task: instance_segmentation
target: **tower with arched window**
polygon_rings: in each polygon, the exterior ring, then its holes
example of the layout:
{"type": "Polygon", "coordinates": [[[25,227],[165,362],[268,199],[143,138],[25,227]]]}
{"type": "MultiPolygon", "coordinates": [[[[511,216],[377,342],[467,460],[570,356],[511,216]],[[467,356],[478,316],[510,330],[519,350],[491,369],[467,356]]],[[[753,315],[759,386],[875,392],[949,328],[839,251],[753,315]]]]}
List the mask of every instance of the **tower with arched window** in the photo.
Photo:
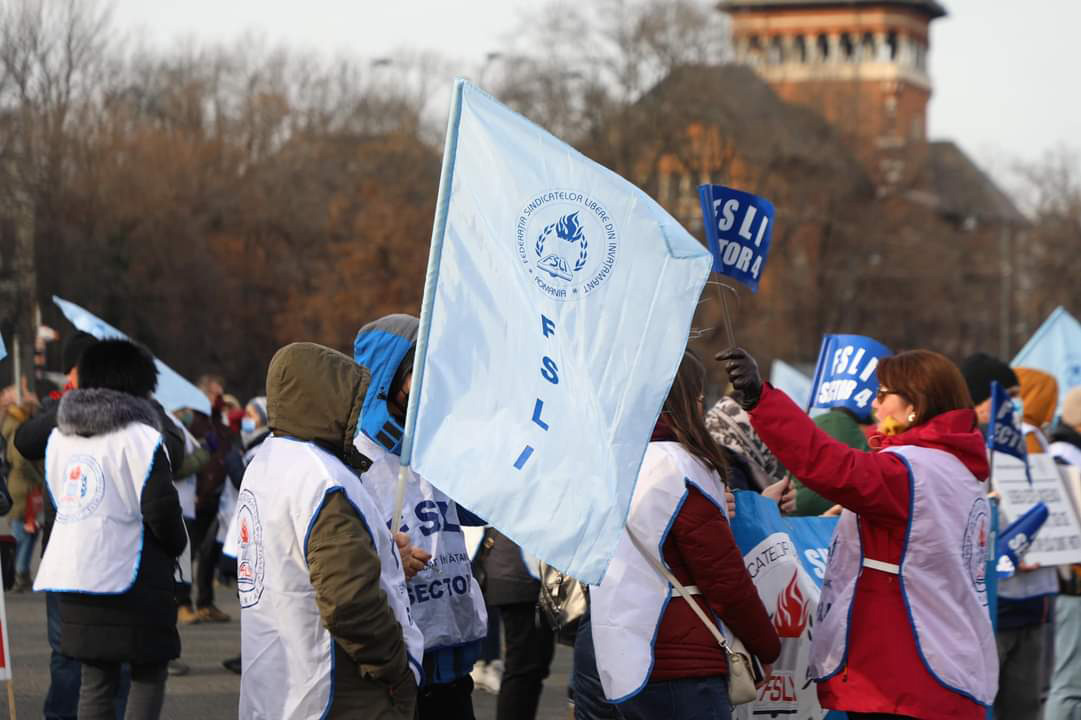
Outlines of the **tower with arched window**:
{"type": "Polygon", "coordinates": [[[722,0],[717,7],[731,16],[733,54],[736,61],[751,66],[783,99],[815,109],[840,131],[879,182],[886,186],[900,184],[919,162],[919,155],[926,142],[926,112],[933,85],[928,71],[929,24],[947,13],[936,0],[722,0]]]}

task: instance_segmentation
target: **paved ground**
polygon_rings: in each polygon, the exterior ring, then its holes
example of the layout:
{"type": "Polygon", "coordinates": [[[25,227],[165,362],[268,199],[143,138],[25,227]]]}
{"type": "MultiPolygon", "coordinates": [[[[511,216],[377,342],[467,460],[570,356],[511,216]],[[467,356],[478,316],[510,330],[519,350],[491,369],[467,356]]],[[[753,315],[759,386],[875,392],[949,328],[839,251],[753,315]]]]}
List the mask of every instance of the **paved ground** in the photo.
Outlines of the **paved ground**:
{"type": "MultiPolygon", "coordinates": [[[[226,624],[198,625],[181,628],[185,660],[191,667],[191,673],[183,677],[170,677],[168,684],[164,718],[178,719],[222,720],[236,718],[239,677],[221,668],[221,660],[239,653],[239,608],[232,592],[224,591],[219,594],[219,606],[233,617],[234,621],[226,624]]],[[[49,683],[49,650],[46,635],[44,595],[38,594],[8,594],[6,599],[13,663],[17,714],[20,719],[40,718],[43,699],[49,683]]],[[[571,665],[570,649],[559,647],[542,699],[538,720],[567,719],[566,687],[571,665]]],[[[477,720],[492,720],[495,716],[495,697],[476,690],[474,700],[477,720]]],[[[8,718],[6,694],[0,692],[0,718],[8,718]]]]}

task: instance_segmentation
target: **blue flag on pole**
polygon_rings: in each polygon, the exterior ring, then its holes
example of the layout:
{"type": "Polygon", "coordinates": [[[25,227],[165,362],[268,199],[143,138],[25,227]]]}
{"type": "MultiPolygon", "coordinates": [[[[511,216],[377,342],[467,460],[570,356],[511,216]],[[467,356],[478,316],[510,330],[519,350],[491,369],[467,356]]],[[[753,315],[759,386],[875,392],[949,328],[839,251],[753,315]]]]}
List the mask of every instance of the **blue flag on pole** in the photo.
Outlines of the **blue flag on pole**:
{"type": "Polygon", "coordinates": [[[1001,577],[1010,577],[1020,565],[1025,555],[1035,538],[1039,530],[1049,517],[1049,509],[1045,503],[1040,501],[1002,531],[996,542],[996,555],[998,559],[998,572],[1001,577]]]}
{"type": "Polygon", "coordinates": [[[812,384],[808,409],[827,409],[839,407],[848,409],[864,422],[869,421],[872,410],[871,404],[879,386],[876,370],[880,360],[892,354],[889,348],[869,337],[849,334],[826,334],[823,339],[812,384]]]}
{"type": "Polygon", "coordinates": [[[736,279],[756,293],[761,275],[766,262],[771,242],[775,209],[767,199],[720,185],[700,185],[699,194],[709,248],[713,256],[713,271],[736,279]]]}
{"type": "Polygon", "coordinates": [[[991,412],[987,432],[987,444],[992,452],[1000,452],[1018,459],[1024,463],[1027,477],[1030,486],[1032,482],[1028,464],[1027,451],[1020,415],[1013,404],[1013,400],[997,380],[991,383],[991,412]]]}
{"type": "Polygon", "coordinates": [[[1066,395],[1070,389],[1081,385],[1081,323],[1061,306],[1055,309],[1014,358],[1011,365],[1015,367],[1025,367],[1042,370],[1054,376],[1058,383],[1059,390],[1058,407],[1061,407],[1066,395]]]}
{"type": "Polygon", "coordinates": [[[687,344],[692,317],[710,270],[710,254],[648,195],[468,83],[458,79],[454,89],[401,461],[534,555],[585,582],[599,584],[622,532],[644,451],[687,344]]]}
{"type": "MultiPolygon", "coordinates": [[[[168,412],[185,407],[202,412],[209,415],[211,411],[209,401],[204,393],[161,361],[155,357],[155,362],[159,375],[155,397],[168,412]]],[[[99,339],[114,338],[129,339],[128,336],[78,305],[53,295],[53,300],[70,322],[77,328],[99,339]]]]}

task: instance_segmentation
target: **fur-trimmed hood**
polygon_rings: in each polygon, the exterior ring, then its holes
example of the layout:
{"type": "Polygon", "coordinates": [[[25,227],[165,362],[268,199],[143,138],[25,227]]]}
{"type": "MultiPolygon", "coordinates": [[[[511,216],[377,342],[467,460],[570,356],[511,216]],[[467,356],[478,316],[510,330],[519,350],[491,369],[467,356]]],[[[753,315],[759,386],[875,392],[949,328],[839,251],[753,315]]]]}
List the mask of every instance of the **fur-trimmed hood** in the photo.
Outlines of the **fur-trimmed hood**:
{"type": "Polygon", "coordinates": [[[57,413],[57,427],[64,435],[77,435],[87,437],[107,434],[123,428],[132,423],[139,422],[161,431],[161,425],[157,412],[150,401],[121,392],[102,388],[74,390],[65,394],[60,401],[57,413]]]}

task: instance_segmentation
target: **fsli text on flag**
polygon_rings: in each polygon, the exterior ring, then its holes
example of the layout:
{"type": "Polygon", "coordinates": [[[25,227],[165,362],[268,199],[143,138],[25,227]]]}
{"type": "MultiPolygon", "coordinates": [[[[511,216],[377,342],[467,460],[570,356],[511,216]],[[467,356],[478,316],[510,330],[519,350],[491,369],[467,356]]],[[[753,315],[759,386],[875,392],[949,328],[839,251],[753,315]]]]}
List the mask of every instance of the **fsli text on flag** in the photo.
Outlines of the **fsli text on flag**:
{"type": "Polygon", "coordinates": [[[457,81],[453,97],[402,459],[422,476],[536,556],[583,581],[598,584],[621,535],[643,454],[687,343],[692,317],[712,264],[709,253],[649,196],[465,81],[457,81]]]}
{"type": "Polygon", "coordinates": [[[1030,486],[1032,481],[1028,463],[1027,452],[1020,414],[1015,407],[1012,399],[999,382],[991,381],[991,413],[987,433],[987,442],[991,452],[998,452],[1017,458],[1025,464],[1026,473],[1030,486]]]}
{"type": "Polygon", "coordinates": [[[826,334],[823,338],[812,384],[808,410],[812,411],[816,409],[846,408],[863,421],[869,421],[872,408],[872,403],[879,386],[876,370],[880,361],[893,353],[886,346],[869,337],[849,334],[826,334]]]}
{"type": "MultiPolygon", "coordinates": [[[[155,356],[154,361],[158,371],[158,385],[154,396],[165,409],[171,412],[181,408],[190,408],[209,415],[211,410],[209,401],[204,393],[155,356]]],[[[114,338],[129,339],[125,334],[75,303],[53,296],[53,300],[70,322],[78,329],[100,339],[114,338]]]]}
{"type": "Polygon", "coordinates": [[[775,211],[773,205],[766,199],[738,190],[719,185],[703,185],[698,188],[709,248],[714,258],[713,271],[737,280],[756,293],[763,268],[767,260],[771,241],[775,211]]]}

